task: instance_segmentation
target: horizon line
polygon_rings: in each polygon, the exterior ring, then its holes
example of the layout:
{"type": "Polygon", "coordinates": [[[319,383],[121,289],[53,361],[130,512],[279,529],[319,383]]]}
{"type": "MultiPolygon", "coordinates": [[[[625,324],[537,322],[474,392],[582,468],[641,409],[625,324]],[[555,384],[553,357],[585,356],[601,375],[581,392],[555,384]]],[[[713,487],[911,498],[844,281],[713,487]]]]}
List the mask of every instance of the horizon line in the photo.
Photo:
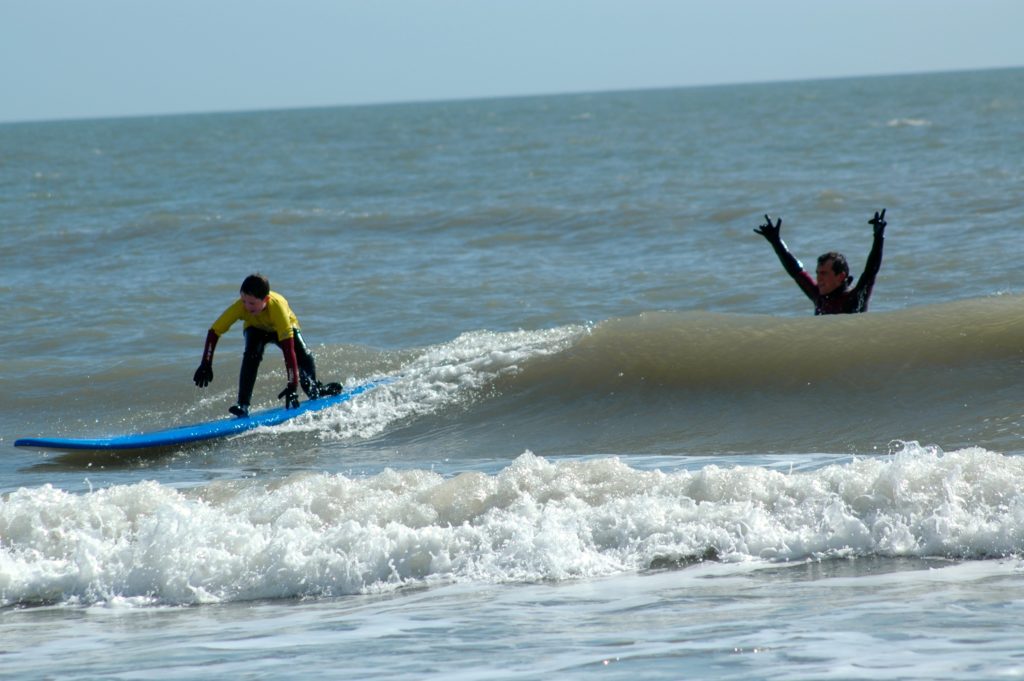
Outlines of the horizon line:
{"type": "Polygon", "coordinates": [[[524,99],[547,97],[564,97],[639,92],[647,92],[806,83],[861,79],[875,79],[975,73],[1007,70],[1024,69],[1019,66],[969,67],[954,69],[944,69],[795,78],[788,78],[710,83],[612,88],[601,90],[588,89],[487,95],[474,95],[431,98],[387,99],[359,102],[310,104],[245,108],[232,108],[180,111],[146,112],[115,114],[0,120],[0,126],[120,120],[190,116],[209,116],[337,109],[382,107],[524,99]]]}

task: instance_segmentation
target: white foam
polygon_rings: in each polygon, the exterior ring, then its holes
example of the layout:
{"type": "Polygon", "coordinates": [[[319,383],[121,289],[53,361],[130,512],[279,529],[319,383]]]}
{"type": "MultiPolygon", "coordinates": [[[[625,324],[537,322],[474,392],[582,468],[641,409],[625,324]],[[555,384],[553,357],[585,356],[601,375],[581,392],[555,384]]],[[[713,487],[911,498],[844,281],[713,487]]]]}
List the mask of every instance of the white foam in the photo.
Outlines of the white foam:
{"type": "Polygon", "coordinates": [[[886,125],[889,127],[923,127],[932,125],[931,121],[927,119],[915,118],[895,118],[889,120],[886,125]]]}
{"type": "Polygon", "coordinates": [[[1024,533],[1024,459],[975,449],[946,453],[909,443],[893,456],[861,458],[811,471],[785,472],[757,466],[708,466],[696,471],[637,470],[616,458],[553,462],[526,452],[494,476],[472,471],[447,478],[431,471],[387,471],[365,478],[305,473],[274,482],[218,482],[188,493],[149,481],[75,496],[48,486],[13,492],[0,506],[0,605],[34,602],[105,603],[116,606],[156,603],[195,603],[385,591],[411,584],[537,582],[614,575],[661,565],[685,565],[709,556],[731,564],[761,564],[862,556],[979,558],[1017,556],[1024,533]]]}
{"type": "MultiPolygon", "coordinates": [[[[584,327],[571,325],[547,330],[499,332],[481,331],[463,333],[452,341],[428,348],[420,355],[400,369],[396,380],[327,411],[292,421],[272,429],[277,432],[314,431],[329,439],[366,438],[380,434],[393,424],[438,412],[446,408],[466,403],[499,377],[518,373],[527,360],[563,351],[588,330],[584,327]]],[[[350,385],[363,382],[353,376],[345,381],[350,385]]]]}

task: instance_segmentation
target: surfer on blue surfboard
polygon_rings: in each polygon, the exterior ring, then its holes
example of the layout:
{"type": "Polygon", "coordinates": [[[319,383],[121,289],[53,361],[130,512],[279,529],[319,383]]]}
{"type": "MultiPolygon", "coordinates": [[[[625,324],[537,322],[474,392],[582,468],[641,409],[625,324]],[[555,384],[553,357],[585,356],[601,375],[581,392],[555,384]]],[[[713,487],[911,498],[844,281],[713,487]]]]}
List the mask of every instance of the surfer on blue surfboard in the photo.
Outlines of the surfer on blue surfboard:
{"type": "Polygon", "coordinates": [[[237,403],[228,410],[237,417],[248,417],[251,398],[265,347],[269,342],[278,345],[283,352],[288,382],[286,388],[277,395],[289,409],[299,407],[298,390],[299,385],[310,400],[341,393],[343,387],[338,383],[321,384],[317,379],[314,359],[302,339],[298,320],[283,296],[271,290],[268,278],[256,272],[246,277],[240,288],[240,297],[223,312],[208,331],[201,362],[192,379],[198,387],[205,388],[213,379],[212,362],[217,341],[237,320],[243,320],[245,343],[240,372],[237,403]]]}
{"type": "Polygon", "coordinates": [[[781,218],[773,225],[770,217],[765,215],[766,223],[753,230],[758,234],[762,235],[772,246],[786,271],[815,305],[815,315],[858,313],[866,311],[876,277],[881,265],[885,226],[885,208],[868,221],[874,227],[874,241],[863,272],[855,287],[850,287],[853,281],[845,256],[836,252],[828,252],[818,257],[815,281],[788,249],[780,236],[781,218]]]}

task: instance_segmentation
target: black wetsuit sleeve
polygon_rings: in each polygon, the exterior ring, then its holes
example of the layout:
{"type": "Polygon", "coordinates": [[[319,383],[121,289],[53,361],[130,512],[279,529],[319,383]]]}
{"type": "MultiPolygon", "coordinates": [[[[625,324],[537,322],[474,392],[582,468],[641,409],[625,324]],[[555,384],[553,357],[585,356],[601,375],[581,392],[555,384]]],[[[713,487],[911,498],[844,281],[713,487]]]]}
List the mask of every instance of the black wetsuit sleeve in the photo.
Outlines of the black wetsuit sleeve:
{"type": "Polygon", "coordinates": [[[770,242],[785,270],[811,300],[817,303],[818,295],[817,287],[811,276],[806,272],[801,264],[796,257],[792,255],[783,241],[779,240],[770,242]]]}
{"type": "Polygon", "coordinates": [[[876,234],[863,272],[855,288],[857,303],[856,313],[865,311],[878,273],[880,269],[882,259],[884,240],[884,234],[876,234]]]}

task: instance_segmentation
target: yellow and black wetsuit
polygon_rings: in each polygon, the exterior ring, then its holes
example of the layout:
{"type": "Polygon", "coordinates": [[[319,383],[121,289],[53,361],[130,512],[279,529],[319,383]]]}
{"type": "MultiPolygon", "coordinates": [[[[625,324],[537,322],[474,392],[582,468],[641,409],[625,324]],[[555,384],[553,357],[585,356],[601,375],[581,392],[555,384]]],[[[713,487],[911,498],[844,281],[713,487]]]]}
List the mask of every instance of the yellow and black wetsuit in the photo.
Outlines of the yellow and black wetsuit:
{"type": "Polygon", "coordinates": [[[267,343],[276,343],[283,351],[289,386],[293,388],[299,383],[309,398],[314,399],[319,396],[314,359],[301,337],[299,322],[283,296],[272,291],[268,295],[266,307],[257,314],[252,314],[247,311],[242,300],[238,299],[221,314],[209,330],[204,358],[212,362],[213,349],[218,338],[228,331],[235,322],[242,320],[245,344],[239,379],[238,404],[249,406],[258,370],[267,343]]]}

